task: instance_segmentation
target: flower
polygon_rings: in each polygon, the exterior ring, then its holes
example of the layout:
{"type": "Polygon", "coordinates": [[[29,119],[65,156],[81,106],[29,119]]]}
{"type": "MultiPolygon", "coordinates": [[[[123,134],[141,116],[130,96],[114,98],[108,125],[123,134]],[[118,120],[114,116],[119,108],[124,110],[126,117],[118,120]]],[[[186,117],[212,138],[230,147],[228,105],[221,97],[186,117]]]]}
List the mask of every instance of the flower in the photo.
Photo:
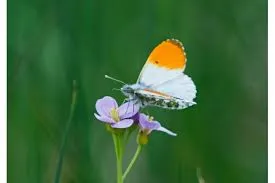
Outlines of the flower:
{"type": "Polygon", "coordinates": [[[153,117],[150,117],[142,113],[139,116],[139,125],[141,130],[143,134],[148,135],[154,130],[161,131],[173,136],[176,136],[177,134],[172,132],[169,130],[161,126],[159,122],[153,120],[153,117]]]}
{"type": "Polygon", "coordinates": [[[134,120],[129,118],[133,117],[139,110],[139,105],[136,105],[132,102],[127,102],[118,107],[116,100],[111,97],[107,96],[106,96],[101,99],[97,100],[96,105],[96,110],[98,114],[94,113],[95,117],[99,120],[108,124],[113,128],[127,128],[131,126],[134,122],[134,120]]]}

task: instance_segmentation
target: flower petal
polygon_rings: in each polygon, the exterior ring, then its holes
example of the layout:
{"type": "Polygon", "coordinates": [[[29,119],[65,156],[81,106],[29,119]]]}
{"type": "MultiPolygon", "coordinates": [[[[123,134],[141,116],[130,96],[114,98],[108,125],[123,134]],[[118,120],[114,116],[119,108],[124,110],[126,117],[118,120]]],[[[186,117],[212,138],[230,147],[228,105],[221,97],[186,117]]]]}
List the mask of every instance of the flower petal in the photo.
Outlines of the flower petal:
{"type": "Polygon", "coordinates": [[[146,114],[140,113],[139,118],[139,127],[140,125],[141,129],[145,129],[146,125],[146,123],[148,120],[148,116],[144,115],[146,114]]]}
{"type": "Polygon", "coordinates": [[[139,122],[140,127],[142,130],[146,130],[145,129],[150,131],[151,132],[152,130],[156,130],[157,129],[161,126],[159,122],[155,121],[149,121],[148,116],[146,116],[146,115],[142,113],[141,115],[140,113],[139,122]]]}
{"type": "Polygon", "coordinates": [[[169,130],[161,126],[160,127],[156,129],[156,130],[164,132],[172,136],[177,136],[177,134],[172,132],[172,131],[169,130]]]}
{"type": "Polygon", "coordinates": [[[135,102],[131,101],[129,102],[127,102],[123,104],[118,108],[118,112],[121,119],[129,118],[135,115],[139,110],[139,105],[133,103],[135,102]]]}
{"type": "Polygon", "coordinates": [[[109,118],[105,116],[99,116],[98,114],[94,113],[94,116],[100,121],[112,124],[116,122],[111,118],[109,118]]]}
{"type": "Polygon", "coordinates": [[[116,100],[111,97],[107,96],[104,97],[104,98],[97,100],[96,105],[96,109],[99,115],[101,116],[110,117],[110,112],[112,108],[117,108],[118,106],[117,102],[116,101],[116,100]]]}
{"type": "Polygon", "coordinates": [[[131,126],[134,122],[132,119],[125,119],[123,120],[111,125],[113,128],[127,128],[131,126]]]}
{"type": "Polygon", "coordinates": [[[132,115],[131,120],[132,118],[137,125],[139,123],[139,119],[140,113],[138,111],[133,117],[132,115]]]}

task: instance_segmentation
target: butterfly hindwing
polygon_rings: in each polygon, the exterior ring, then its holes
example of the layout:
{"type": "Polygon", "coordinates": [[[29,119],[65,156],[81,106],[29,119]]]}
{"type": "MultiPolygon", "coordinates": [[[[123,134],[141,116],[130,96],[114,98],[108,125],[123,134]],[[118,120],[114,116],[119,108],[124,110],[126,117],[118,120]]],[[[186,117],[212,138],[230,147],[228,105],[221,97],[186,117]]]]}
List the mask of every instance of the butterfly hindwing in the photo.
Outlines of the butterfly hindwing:
{"type": "Polygon", "coordinates": [[[141,104],[141,106],[154,106],[169,109],[183,109],[195,104],[194,102],[187,102],[181,99],[169,96],[165,94],[155,91],[148,89],[140,89],[142,90],[137,90],[136,93],[135,93],[139,100],[141,104]]]}

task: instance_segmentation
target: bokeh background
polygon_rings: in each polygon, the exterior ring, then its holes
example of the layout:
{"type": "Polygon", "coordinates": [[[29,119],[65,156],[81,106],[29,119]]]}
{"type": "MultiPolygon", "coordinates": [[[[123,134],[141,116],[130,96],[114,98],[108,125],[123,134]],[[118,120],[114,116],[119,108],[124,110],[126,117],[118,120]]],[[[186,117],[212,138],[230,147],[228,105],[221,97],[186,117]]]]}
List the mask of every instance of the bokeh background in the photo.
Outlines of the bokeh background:
{"type": "MultiPolygon", "coordinates": [[[[202,0],[140,1],[86,0],[82,1],[72,0],[8,0],[8,153],[8,183],[48,183],[53,182],[60,147],[70,108],[72,88],[72,81],[76,79],[78,91],[77,103],[66,146],[61,183],[114,183],[116,174],[115,158],[111,136],[106,131],[103,125],[93,118],[95,101],[107,94],[122,102],[123,98],[121,92],[111,90],[121,85],[105,79],[103,75],[108,74],[129,83],[135,82],[144,63],[151,50],[160,42],[168,38],[177,38],[183,42],[187,52],[188,61],[185,73],[192,77],[197,87],[198,93],[195,106],[181,111],[171,111],[152,108],[148,108],[149,113],[155,116],[163,125],[179,134],[176,138],[160,133],[154,133],[126,181],[132,183],[147,182],[168,183],[197,183],[196,168],[200,167],[202,175],[207,183],[267,183],[267,0],[202,0]]],[[[128,146],[124,164],[128,163],[136,148],[134,135],[128,146]]]]}

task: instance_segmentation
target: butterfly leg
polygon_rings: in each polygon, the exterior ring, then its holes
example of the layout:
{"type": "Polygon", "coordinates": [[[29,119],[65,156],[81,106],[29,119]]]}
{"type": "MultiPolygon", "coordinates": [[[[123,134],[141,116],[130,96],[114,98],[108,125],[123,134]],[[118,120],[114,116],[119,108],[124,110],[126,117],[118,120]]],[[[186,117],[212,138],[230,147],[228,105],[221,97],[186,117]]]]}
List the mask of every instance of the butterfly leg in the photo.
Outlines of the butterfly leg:
{"type": "MultiPolygon", "coordinates": [[[[135,106],[138,105],[140,107],[142,107],[142,103],[137,99],[133,98],[129,98],[125,99],[128,101],[126,102],[133,102],[134,104],[134,106],[132,109],[132,112],[134,112],[134,107],[137,107],[135,106]]],[[[126,112],[128,112],[129,104],[129,103],[128,104],[126,112]]]]}

